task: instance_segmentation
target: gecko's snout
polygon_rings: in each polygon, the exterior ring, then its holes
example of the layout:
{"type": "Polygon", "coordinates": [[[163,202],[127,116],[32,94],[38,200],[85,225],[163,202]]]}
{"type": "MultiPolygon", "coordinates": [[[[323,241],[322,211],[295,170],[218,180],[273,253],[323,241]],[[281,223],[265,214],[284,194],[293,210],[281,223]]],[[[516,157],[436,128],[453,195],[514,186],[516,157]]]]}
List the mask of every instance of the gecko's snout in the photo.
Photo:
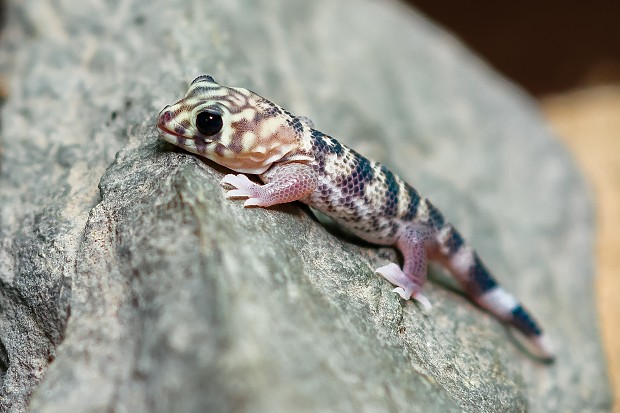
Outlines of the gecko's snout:
{"type": "Polygon", "coordinates": [[[167,130],[168,129],[167,125],[172,121],[173,115],[172,111],[168,110],[169,106],[168,104],[161,112],[160,112],[158,121],[157,126],[159,129],[163,129],[167,130]]]}
{"type": "Polygon", "coordinates": [[[158,121],[157,126],[163,138],[170,141],[180,138],[184,139],[187,131],[182,125],[178,124],[174,121],[175,116],[174,112],[168,109],[169,105],[160,112],[158,121]]]}
{"type": "Polygon", "coordinates": [[[162,122],[169,122],[172,118],[172,112],[169,110],[165,110],[171,106],[167,105],[160,113],[159,121],[162,122]]]}
{"type": "MultiPolygon", "coordinates": [[[[159,113],[159,119],[161,122],[161,118],[164,113],[169,112],[171,111],[167,110],[172,106],[170,105],[166,105],[159,113]]],[[[168,116],[172,116],[171,114],[168,116]]]]}

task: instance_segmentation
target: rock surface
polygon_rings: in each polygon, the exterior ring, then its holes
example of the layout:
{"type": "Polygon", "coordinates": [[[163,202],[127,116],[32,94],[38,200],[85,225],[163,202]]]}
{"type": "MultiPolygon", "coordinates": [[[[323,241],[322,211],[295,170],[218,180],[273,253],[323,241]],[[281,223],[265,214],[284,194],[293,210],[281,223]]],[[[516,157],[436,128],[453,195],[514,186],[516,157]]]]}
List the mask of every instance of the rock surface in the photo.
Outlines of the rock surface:
{"type": "Polygon", "coordinates": [[[214,1],[10,2],[0,49],[0,65],[8,86],[1,123],[0,220],[0,410],[15,412],[120,411],[143,412],[252,411],[593,411],[609,409],[611,401],[598,337],[592,292],[592,211],[585,184],[562,147],[549,134],[532,101],[487,68],[446,33],[398,3],[367,1],[214,1]],[[160,109],[183,94],[189,80],[208,72],[223,84],[247,86],[297,113],[311,117],[319,129],[394,168],[428,196],[467,235],[502,282],[532,309],[556,343],[558,361],[551,366],[539,365],[520,350],[501,324],[440,283],[430,282],[425,290],[435,309],[425,317],[412,302],[402,303],[373,269],[396,258],[394,251],[358,245],[328,232],[297,204],[268,209],[243,209],[241,203],[226,201],[218,182],[225,170],[160,142],[153,124],[160,109]]]}

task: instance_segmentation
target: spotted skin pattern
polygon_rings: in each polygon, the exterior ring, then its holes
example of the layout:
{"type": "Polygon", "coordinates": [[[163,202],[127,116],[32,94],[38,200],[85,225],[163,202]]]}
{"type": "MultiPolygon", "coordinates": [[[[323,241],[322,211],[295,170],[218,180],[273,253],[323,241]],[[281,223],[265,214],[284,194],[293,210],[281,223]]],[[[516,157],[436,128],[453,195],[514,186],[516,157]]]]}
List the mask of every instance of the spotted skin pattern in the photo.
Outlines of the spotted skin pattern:
{"type": "Polygon", "coordinates": [[[372,161],[317,130],[309,119],[293,115],[277,105],[246,89],[221,86],[211,76],[203,75],[193,80],[184,98],[160,111],[158,126],[163,139],[188,151],[203,156],[240,174],[227,174],[221,182],[232,187],[227,193],[227,198],[246,198],[244,205],[265,207],[298,200],[321,211],[361,238],[375,244],[393,246],[402,252],[404,259],[403,268],[391,263],[375,270],[397,287],[393,290],[406,300],[412,298],[418,301],[425,311],[432,307],[421,291],[426,279],[427,259],[440,263],[456,278],[473,301],[522,333],[533,346],[537,355],[550,360],[553,356],[540,327],[520,303],[500,286],[471,247],[433,204],[381,163],[372,161]],[[213,117],[216,132],[201,130],[199,120],[213,117]],[[258,175],[263,185],[250,180],[245,174],[258,175]]]}

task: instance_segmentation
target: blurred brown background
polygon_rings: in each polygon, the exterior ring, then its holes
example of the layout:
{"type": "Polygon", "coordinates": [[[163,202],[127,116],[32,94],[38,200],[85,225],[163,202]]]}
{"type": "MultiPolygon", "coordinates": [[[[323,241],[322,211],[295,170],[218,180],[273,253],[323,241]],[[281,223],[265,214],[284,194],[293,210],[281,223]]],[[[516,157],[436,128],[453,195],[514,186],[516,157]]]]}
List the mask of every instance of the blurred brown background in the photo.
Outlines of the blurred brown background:
{"type": "Polygon", "coordinates": [[[620,2],[616,0],[598,0],[587,2],[569,2],[558,0],[548,0],[544,2],[497,2],[489,0],[461,2],[454,0],[409,0],[410,3],[433,19],[451,30],[497,69],[537,96],[566,91],[571,89],[620,81],[620,2]]]}
{"type": "MultiPolygon", "coordinates": [[[[597,220],[596,275],[597,298],[603,342],[609,364],[609,370],[616,399],[614,411],[620,412],[620,297],[620,33],[620,1],[568,2],[557,0],[535,3],[494,2],[490,0],[463,2],[455,0],[408,0],[411,4],[451,31],[498,70],[538,98],[543,112],[561,140],[565,142],[589,181],[596,203],[597,220]]],[[[579,297],[575,297],[575,311],[579,311],[579,297]]]]}

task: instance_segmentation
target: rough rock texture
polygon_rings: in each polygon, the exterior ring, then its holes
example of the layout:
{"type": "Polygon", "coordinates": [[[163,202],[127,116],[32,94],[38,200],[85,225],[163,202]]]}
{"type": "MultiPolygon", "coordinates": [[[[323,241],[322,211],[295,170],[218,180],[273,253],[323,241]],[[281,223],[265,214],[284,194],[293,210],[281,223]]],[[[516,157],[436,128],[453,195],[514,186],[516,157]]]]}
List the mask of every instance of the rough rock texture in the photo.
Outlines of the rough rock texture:
{"type": "Polygon", "coordinates": [[[451,37],[399,3],[366,1],[128,1],[41,1],[9,2],[8,19],[0,45],[0,65],[9,89],[1,118],[0,223],[0,410],[46,412],[128,411],[132,412],[447,411],[593,411],[609,409],[611,398],[599,342],[592,295],[592,221],[590,201],[582,180],[563,149],[550,137],[531,100],[486,68],[451,37]],[[183,94],[188,81],[205,72],[224,84],[246,86],[315,121],[320,129],[394,168],[432,198],[474,243],[505,286],[519,295],[543,323],[558,348],[558,360],[552,367],[538,364],[523,353],[500,324],[441,283],[429,283],[426,291],[435,308],[425,317],[412,302],[402,303],[373,269],[396,258],[393,251],[354,244],[327,231],[296,204],[270,209],[243,209],[241,203],[225,201],[218,182],[224,170],[159,141],[153,124],[158,110],[183,94]]]}

